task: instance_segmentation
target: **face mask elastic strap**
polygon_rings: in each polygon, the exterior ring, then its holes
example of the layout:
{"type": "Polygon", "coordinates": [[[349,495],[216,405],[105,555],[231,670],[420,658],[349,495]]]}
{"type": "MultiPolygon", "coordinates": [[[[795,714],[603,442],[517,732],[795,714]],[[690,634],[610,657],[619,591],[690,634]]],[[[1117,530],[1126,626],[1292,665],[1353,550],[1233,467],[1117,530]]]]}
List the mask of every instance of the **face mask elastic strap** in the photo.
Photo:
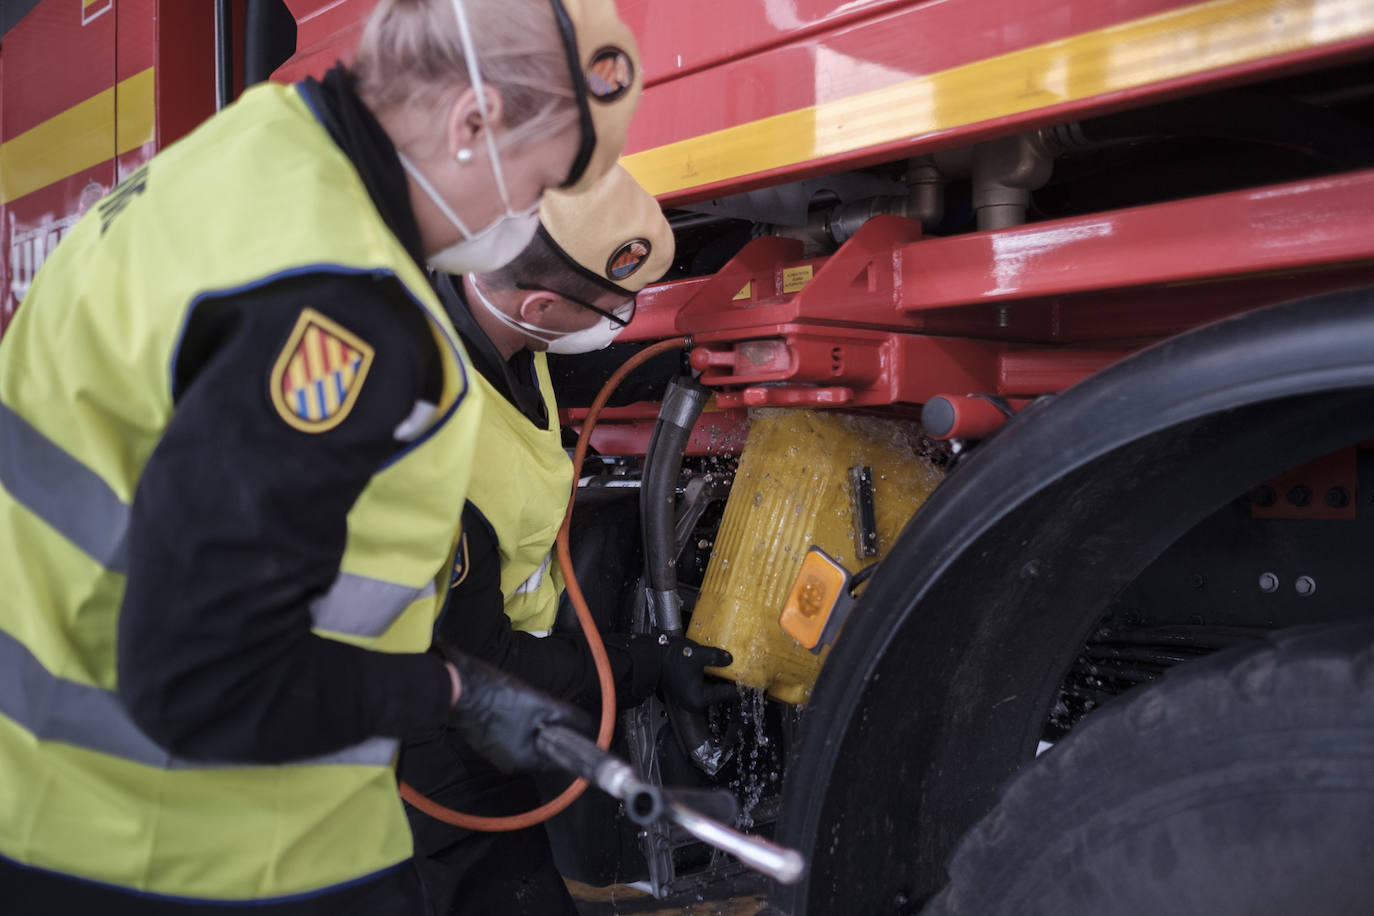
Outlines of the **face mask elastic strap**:
{"type": "Polygon", "coordinates": [[[403,167],[412,178],[418,183],[434,203],[441,211],[459,230],[466,239],[472,239],[474,235],[438,193],[419,169],[408,158],[405,154],[398,151],[398,157],[403,167]]]}
{"type": "Polygon", "coordinates": [[[484,82],[481,76],[474,45],[462,0],[453,0],[453,8],[458,24],[471,85],[476,94],[478,107],[483,119],[483,127],[493,173],[506,215],[511,216],[524,215],[514,211],[511,206],[493,134],[493,127],[488,107],[485,102],[484,82]]]}
{"type": "Polygon", "coordinates": [[[497,321],[512,329],[532,337],[546,344],[551,344],[562,336],[566,336],[530,325],[505,313],[494,305],[482,291],[479,285],[475,274],[468,274],[467,278],[473,290],[481,302],[497,321]]]}
{"type": "Polygon", "coordinates": [[[579,148],[568,175],[561,187],[571,187],[583,176],[595,150],[596,144],[596,133],[590,110],[589,93],[579,57],[574,24],[561,0],[551,0],[551,2],[569,66],[570,78],[578,110],[581,138],[579,148]]]}

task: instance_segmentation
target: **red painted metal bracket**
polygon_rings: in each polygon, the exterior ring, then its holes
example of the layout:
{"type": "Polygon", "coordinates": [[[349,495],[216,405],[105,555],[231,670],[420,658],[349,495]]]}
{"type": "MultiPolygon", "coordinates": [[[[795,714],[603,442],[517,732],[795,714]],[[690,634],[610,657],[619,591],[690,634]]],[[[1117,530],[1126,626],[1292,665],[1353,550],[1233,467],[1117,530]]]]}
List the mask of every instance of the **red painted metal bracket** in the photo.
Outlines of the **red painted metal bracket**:
{"type": "Polygon", "coordinates": [[[797,242],[773,237],[754,240],[715,275],[651,286],[640,295],[640,311],[624,340],[656,340],[673,333],[744,332],[763,337],[767,327],[799,322],[992,339],[1063,344],[1154,339],[1229,314],[1276,301],[1374,282],[1374,169],[1330,177],[1040,223],[1014,229],[918,240],[919,225],[892,216],[873,219],[831,257],[804,260],[797,242]],[[792,293],[783,288],[789,270],[815,275],[792,293]],[[734,298],[750,284],[755,284],[749,297],[734,298]]]}
{"type": "Polygon", "coordinates": [[[1374,282],[1374,170],[948,238],[920,238],[920,224],[896,217],[876,217],[829,257],[804,259],[800,242],[771,236],[751,241],[715,275],[660,285],[647,290],[626,339],[654,339],[681,332],[692,339],[691,361],[722,407],[795,406],[860,408],[924,402],[939,394],[1027,398],[1063,390],[1153,340],[1225,316],[1286,299],[1374,282]]]}
{"type": "MultiPolygon", "coordinates": [[[[592,445],[601,455],[645,455],[660,405],[650,402],[640,402],[620,407],[607,408],[602,411],[592,435],[592,445]]],[[[684,453],[690,456],[733,455],[742,451],[748,434],[749,422],[747,410],[723,409],[713,402],[708,404],[692,430],[684,453]]],[[[580,433],[582,422],[588,412],[584,407],[559,410],[560,424],[580,433]]]]}

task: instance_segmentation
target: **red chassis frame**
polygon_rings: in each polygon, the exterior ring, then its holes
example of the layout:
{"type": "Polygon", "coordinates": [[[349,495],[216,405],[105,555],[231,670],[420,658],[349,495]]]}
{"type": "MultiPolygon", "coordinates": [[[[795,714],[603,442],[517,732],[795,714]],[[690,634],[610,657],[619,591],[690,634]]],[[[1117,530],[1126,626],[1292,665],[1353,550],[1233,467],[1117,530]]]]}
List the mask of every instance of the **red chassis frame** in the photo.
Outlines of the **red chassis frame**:
{"type": "MultiPolygon", "coordinates": [[[[714,276],[661,284],[642,293],[638,315],[622,339],[647,341],[685,333],[692,341],[691,360],[706,384],[721,388],[716,407],[915,405],[941,394],[975,394],[1022,398],[1057,392],[1149,342],[1219,318],[1298,297],[1374,283],[1374,170],[947,238],[920,239],[920,225],[897,217],[876,217],[830,257],[801,260],[799,242],[775,237],[756,238],[714,276]],[[799,292],[784,292],[784,274],[809,266],[813,276],[799,292]]],[[[594,443],[605,452],[645,440],[614,423],[643,424],[643,410],[610,411],[594,443]]],[[[709,452],[735,439],[694,441],[696,453],[709,452]]],[[[574,424],[582,412],[569,410],[564,417],[574,424]]]]}

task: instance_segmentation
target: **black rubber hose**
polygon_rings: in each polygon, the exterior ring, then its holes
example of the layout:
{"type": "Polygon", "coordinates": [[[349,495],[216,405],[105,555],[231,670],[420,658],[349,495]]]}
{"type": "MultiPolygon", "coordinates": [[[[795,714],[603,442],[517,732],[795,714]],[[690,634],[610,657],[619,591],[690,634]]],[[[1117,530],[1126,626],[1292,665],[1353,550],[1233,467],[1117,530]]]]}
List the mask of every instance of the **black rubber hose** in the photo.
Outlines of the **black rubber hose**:
{"type": "Polygon", "coordinates": [[[272,73],[292,56],[296,47],[296,21],[282,0],[248,0],[245,13],[245,27],[243,56],[244,88],[266,81],[271,77],[272,73]]]}
{"type": "Polygon", "coordinates": [[[234,97],[234,77],[232,28],[233,20],[230,0],[214,0],[214,34],[216,110],[222,109],[231,103],[234,97]]]}
{"type": "Polygon", "coordinates": [[[1236,91],[1185,99],[1086,120],[1078,125],[1080,136],[1090,146],[1164,137],[1199,137],[1231,140],[1290,150],[1344,169],[1367,166],[1374,158],[1374,133],[1359,122],[1328,109],[1285,96],[1236,91]]]}
{"type": "MultiPolygon", "coordinates": [[[[660,593],[674,593],[677,587],[675,528],[676,487],[688,441],[693,427],[710,395],[710,390],[691,379],[677,378],[669,385],[647,450],[641,492],[641,525],[644,537],[646,571],[650,589],[660,593]]],[[[669,632],[680,632],[680,621],[655,619],[659,628],[669,632]]]]}
{"type": "MultiPolygon", "coordinates": [[[[679,635],[684,631],[677,588],[675,531],[676,513],[676,487],[691,431],[710,396],[710,390],[689,378],[675,378],[668,387],[646,453],[640,505],[646,569],[647,598],[655,627],[666,634],[679,635]]],[[[705,715],[677,707],[670,703],[667,709],[670,721],[683,752],[700,768],[709,773],[717,772],[726,755],[712,742],[705,715]]]]}

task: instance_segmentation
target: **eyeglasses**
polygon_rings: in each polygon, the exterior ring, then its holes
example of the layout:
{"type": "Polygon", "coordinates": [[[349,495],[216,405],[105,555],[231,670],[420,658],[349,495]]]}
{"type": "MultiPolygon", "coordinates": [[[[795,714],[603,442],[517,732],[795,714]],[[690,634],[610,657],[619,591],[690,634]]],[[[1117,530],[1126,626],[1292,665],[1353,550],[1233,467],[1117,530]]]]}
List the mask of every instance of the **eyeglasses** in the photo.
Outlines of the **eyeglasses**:
{"type": "Polygon", "coordinates": [[[605,310],[568,294],[542,286],[530,284],[516,283],[515,288],[524,291],[536,292],[541,291],[554,293],[564,299],[589,310],[611,321],[617,328],[622,329],[630,323],[636,312],[636,300],[632,299],[610,311],[605,310]]]}

